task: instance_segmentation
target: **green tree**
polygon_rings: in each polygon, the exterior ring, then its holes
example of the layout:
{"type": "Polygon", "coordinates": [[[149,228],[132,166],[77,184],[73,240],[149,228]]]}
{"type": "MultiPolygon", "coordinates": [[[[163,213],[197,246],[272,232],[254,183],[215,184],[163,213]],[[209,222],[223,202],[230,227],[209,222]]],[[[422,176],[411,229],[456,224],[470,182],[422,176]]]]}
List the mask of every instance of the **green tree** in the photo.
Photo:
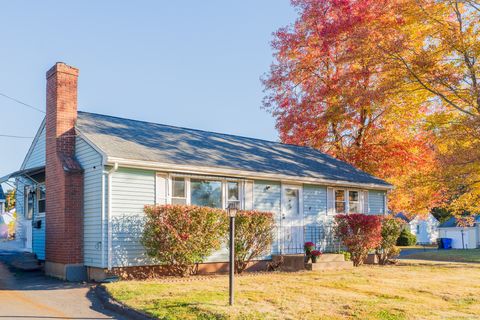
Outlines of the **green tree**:
{"type": "Polygon", "coordinates": [[[9,211],[15,208],[16,202],[16,190],[14,189],[12,189],[8,191],[6,195],[6,211],[9,211]]]}
{"type": "Polygon", "coordinates": [[[382,224],[381,234],[382,238],[380,245],[376,248],[376,254],[380,265],[384,265],[386,264],[399,253],[399,249],[396,246],[396,244],[401,232],[402,223],[398,219],[391,217],[387,217],[383,219],[382,224]]]}

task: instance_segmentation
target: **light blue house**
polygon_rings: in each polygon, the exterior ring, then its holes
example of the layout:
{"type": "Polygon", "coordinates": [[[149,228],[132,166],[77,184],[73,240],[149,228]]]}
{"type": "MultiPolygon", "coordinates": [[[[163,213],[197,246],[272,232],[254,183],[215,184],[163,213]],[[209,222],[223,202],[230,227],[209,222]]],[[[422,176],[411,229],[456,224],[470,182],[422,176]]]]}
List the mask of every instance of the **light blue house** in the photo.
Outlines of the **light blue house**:
{"type": "MultiPolygon", "coordinates": [[[[274,213],[277,226],[276,237],[272,253],[302,253],[304,240],[314,240],[320,249],[328,249],[326,232],[335,215],[341,213],[360,213],[382,215],[387,212],[387,192],[393,187],[381,180],[314,149],[256,139],[203,131],[77,111],[75,95],[75,110],[56,110],[57,115],[67,111],[73,118],[75,138],[73,160],[81,166],[83,173],[83,190],[81,228],[82,250],[81,265],[88,270],[89,277],[98,277],[105,269],[150,265],[151,261],[147,258],[139,241],[143,225],[145,205],[160,204],[183,204],[202,205],[224,208],[233,202],[243,209],[255,209],[274,213]]],[[[18,191],[17,206],[19,225],[17,233],[24,246],[31,249],[41,259],[50,260],[45,251],[45,238],[50,206],[46,206],[45,179],[56,179],[45,174],[49,120],[43,122],[19,171],[2,179],[16,178],[18,191]]],[[[221,251],[210,257],[209,262],[226,262],[226,251],[221,251]]]]}

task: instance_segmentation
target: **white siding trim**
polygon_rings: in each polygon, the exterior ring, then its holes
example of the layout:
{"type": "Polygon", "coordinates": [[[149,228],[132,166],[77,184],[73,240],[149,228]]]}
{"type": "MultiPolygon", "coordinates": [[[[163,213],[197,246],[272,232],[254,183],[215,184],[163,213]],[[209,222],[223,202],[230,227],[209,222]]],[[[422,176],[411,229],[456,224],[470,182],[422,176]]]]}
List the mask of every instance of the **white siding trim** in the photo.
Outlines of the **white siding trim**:
{"type": "Polygon", "coordinates": [[[169,176],[165,173],[156,173],[155,180],[155,203],[158,205],[168,204],[168,191],[170,183],[168,177],[169,176]]]}
{"type": "Polygon", "coordinates": [[[358,183],[346,181],[330,180],[318,178],[298,177],[294,177],[286,175],[250,171],[216,167],[208,167],[185,165],[138,160],[125,159],[114,157],[107,157],[107,164],[119,163],[122,167],[129,168],[163,171],[174,171],[179,174],[183,173],[190,174],[228,176],[232,178],[269,181],[280,181],[284,183],[298,184],[309,183],[323,185],[329,185],[338,187],[367,188],[373,190],[389,190],[394,187],[390,185],[381,185],[373,183],[358,183]]]}
{"type": "Polygon", "coordinates": [[[254,182],[250,180],[246,180],[248,181],[244,181],[243,187],[244,185],[244,189],[243,206],[244,210],[253,210],[254,197],[253,194],[253,184],[254,182]]]}
{"type": "Polygon", "coordinates": [[[334,189],[334,188],[331,187],[327,187],[327,215],[332,216],[336,214],[335,209],[334,189]]]}

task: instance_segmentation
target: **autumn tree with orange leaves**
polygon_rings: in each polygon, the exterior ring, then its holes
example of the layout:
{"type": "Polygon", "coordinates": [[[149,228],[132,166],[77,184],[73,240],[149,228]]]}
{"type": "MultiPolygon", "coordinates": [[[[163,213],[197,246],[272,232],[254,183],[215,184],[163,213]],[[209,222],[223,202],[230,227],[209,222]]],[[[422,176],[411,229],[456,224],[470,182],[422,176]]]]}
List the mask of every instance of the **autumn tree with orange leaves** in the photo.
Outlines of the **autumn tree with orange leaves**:
{"type": "Polygon", "coordinates": [[[385,48],[391,48],[401,39],[403,30],[397,26],[404,23],[404,17],[394,13],[402,11],[398,1],[382,0],[296,0],[292,2],[300,15],[293,25],[277,30],[273,42],[275,60],[269,72],[263,80],[266,91],[264,106],[275,116],[281,140],[285,142],[314,147],[352,164],[370,173],[382,177],[396,186],[390,198],[391,209],[425,212],[442,201],[442,190],[433,180],[436,165],[434,135],[421,124],[429,107],[421,102],[429,95],[412,89],[399,74],[398,65],[392,62],[392,57],[384,53],[385,48]]]}

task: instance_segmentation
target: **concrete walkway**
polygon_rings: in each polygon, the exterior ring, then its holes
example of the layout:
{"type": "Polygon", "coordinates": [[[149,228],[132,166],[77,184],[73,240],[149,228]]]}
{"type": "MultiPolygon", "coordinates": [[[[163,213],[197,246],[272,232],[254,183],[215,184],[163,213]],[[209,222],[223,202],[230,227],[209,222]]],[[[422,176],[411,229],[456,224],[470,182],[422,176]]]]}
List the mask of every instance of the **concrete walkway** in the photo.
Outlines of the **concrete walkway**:
{"type": "Polygon", "coordinates": [[[0,251],[0,319],[122,319],[128,319],[122,316],[113,314],[111,311],[105,310],[96,297],[88,284],[74,283],[65,282],[44,276],[42,272],[38,271],[30,272],[23,272],[8,268],[9,261],[13,260],[19,254],[16,252],[0,251]]]}

